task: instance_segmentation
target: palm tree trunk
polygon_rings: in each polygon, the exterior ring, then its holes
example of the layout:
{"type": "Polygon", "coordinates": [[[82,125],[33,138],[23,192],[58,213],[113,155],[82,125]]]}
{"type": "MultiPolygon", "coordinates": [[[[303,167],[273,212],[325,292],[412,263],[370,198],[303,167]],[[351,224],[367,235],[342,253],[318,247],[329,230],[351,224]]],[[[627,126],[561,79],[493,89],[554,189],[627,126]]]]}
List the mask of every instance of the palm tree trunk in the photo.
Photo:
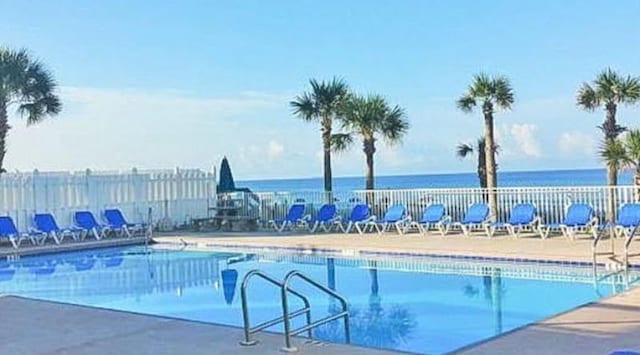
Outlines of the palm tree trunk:
{"type": "Polygon", "coordinates": [[[606,104],[606,118],[602,128],[604,132],[606,141],[612,141],[616,139],[621,131],[617,124],[616,120],[617,104],[610,102],[606,104]]]}
{"type": "Polygon", "coordinates": [[[607,169],[607,177],[609,189],[607,199],[608,200],[606,217],[609,222],[614,223],[616,216],[615,217],[616,208],[616,191],[615,186],[617,185],[618,175],[617,170],[612,167],[608,166],[607,169]]]}
{"type": "MultiPolygon", "coordinates": [[[[612,223],[615,221],[616,204],[616,195],[614,186],[617,186],[618,171],[613,166],[607,166],[607,181],[609,188],[607,208],[606,216],[608,221],[612,223]]],[[[610,102],[606,104],[606,118],[602,128],[604,132],[606,142],[611,142],[616,140],[620,132],[620,130],[617,124],[616,120],[617,104],[610,102]]]]}
{"type": "Polygon", "coordinates": [[[487,183],[486,160],[485,158],[486,154],[485,150],[484,145],[480,148],[482,148],[478,153],[478,157],[477,174],[479,179],[480,187],[484,189],[485,188],[487,187],[487,183]]]}
{"type": "Polygon", "coordinates": [[[495,168],[496,167],[495,160],[495,153],[494,149],[495,145],[494,136],[493,117],[492,112],[489,111],[484,113],[485,133],[485,155],[487,186],[489,194],[490,218],[492,221],[496,221],[497,215],[497,193],[496,189],[497,185],[497,178],[495,168]]]}
{"type": "Polygon", "coordinates": [[[366,174],[366,184],[365,188],[368,190],[374,190],[374,161],[375,147],[375,143],[373,139],[364,139],[364,151],[366,158],[366,163],[367,167],[366,174]]]}
{"type": "Polygon", "coordinates": [[[332,132],[331,121],[331,117],[325,116],[322,123],[322,132],[323,150],[324,158],[323,156],[324,172],[324,191],[330,193],[332,190],[332,178],[331,155],[331,136],[332,132]]]}
{"type": "Polygon", "coordinates": [[[4,100],[0,99],[0,174],[2,174],[5,170],[3,165],[4,159],[6,152],[6,140],[8,132],[10,127],[8,123],[7,104],[4,100]]]}

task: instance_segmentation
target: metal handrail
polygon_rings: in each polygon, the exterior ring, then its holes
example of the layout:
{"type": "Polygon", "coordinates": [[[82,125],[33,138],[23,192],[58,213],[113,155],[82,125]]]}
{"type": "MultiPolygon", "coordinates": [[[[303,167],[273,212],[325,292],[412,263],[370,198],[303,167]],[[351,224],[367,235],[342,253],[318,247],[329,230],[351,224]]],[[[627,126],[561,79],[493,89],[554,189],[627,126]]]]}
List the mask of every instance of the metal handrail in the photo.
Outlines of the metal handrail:
{"type": "MultiPolygon", "coordinates": [[[[254,276],[259,277],[280,288],[285,291],[284,283],[279,281],[260,270],[255,269],[250,271],[244,276],[241,288],[241,295],[243,316],[244,328],[244,340],[240,342],[241,345],[248,346],[257,344],[257,340],[251,340],[250,335],[295,317],[305,314],[307,325],[311,324],[310,303],[306,297],[298,292],[289,288],[286,288],[287,292],[283,291],[283,294],[291,293],[301,299],[304,304],[304,307],[290,313],[283,314],[283,316],[277,317],[259,324],[253,327],[250,326],[250,322],[248,308],[247,292],[246,292],[249,282],[254,276]]],[[[311,328],[309,328],[307,336],[312,339],[311,328]]]]}
{"type": "MultiPolygon", "coordinates": [[[[595,269],[597,264],[596,259],[598,255],[610,255],[615,256],[614,242],[614,238],[618,236],[619,232],[616,231],[616,226],[611,224],[606,226],[598,233],[596,235],[592,244],[593,262],[593,266],[595,269]],[[610,235],[611,247],[611,251],[598,253],[597,251],[597,247],[603,236],[608,231],[610,235]]],[[[629,234],[625,236],[623,267],[626,269],[629,267],[629,247],[640,227],[640,225],[636,225],[629,234]]]]}
{"type": "Polygon", "coordinates": [[[288,352],[294,352],[298,349],[292,346],[291,341],[291,337],[306,331],[310,333],[312,329],[318,326],[340,318],[344,319],[345,334],[346,344],[350,343],[350,332],[349,321],[348,304],[345,298],[331,289],[317,282],[301,272],[297,270],[293,270],[287,274],[283,281],[281,289],[283,313],[285,333],[285,347],[281,350],[288,352]],[[318,320],[295,330],[291,330],[291,326],[290,322],[291,318],[288,308],[288,298],[287,294],[289,290],[289,285],[292,279],[297,277],[323,292],[337,299],[342,304],[342,311],[318,320]]]}
{"type": "Polygon", "coordinates": [[[624,259],[624,266],[625,270],[628,269],[629,265],[629,260],[628,262],[629,256],[629,248],[630,244],[635,236],[637,232],[640,227],[640,225],[636,225],[629,235],[627,236],[624,248],[624,254],[625,252],[624,259]]]}

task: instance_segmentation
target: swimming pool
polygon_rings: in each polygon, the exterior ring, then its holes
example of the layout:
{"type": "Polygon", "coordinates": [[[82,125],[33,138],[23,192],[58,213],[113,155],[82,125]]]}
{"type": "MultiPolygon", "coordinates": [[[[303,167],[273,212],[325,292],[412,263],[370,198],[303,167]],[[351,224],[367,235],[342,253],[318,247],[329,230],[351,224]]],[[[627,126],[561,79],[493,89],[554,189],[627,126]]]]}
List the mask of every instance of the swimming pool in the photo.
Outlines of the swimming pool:
{"type": "MultiPolygon", "coordinates": [[[[597,279],[588,266],[535,263],[491,262],[457,258],[394,256],[384,255],[348,256],[276,250],[259,252],[225,251],[183,251],[161,248],[125,247],[25,257],[18,261],[0,263],[0,292],[40,299],[238,326],[242,325],[240,286],[242,278],[247,271],[257,268],[280,278],[293,269],[298,269],[336,290],[349,300],[352,342],[358,345],[423,353],[445,353],[618,292],[636,283],[638,271],[633,270],[625,277],[619,275],[597,279]]],[[[281,311],[279,290],[255,279],[248,291],[252,324],[278,316],[281,311]]],[[[310,297],[313,318],[317,319],[335,310],[338,306],[326,296],[303,284],[294,283],[292,287],[310,297]]],[[[344,330],[338,321],[316,329],[314,335],[323,340],[343,342],[344,330]]],[[[303,325],[300,318],[293,325],[303,325]]]]}

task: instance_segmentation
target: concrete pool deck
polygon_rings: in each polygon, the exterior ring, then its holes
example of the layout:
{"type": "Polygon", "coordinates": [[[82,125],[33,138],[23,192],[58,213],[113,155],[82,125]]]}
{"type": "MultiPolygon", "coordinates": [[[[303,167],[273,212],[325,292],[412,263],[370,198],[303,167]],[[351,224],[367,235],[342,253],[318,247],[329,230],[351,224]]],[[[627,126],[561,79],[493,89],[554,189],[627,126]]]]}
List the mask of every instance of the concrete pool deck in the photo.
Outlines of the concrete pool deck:
{"type": "MultiPolygon", "coordinates": [[[[556,236],[545,239],[531,235],[525,235],[519,238],[502,235],[489,238],[479,233],[470,237],[455,234],[451,234],[443,237],[434,233],[426,236],[415,233],[402,235],[391,233],[380,235],[368,233],[363,235],[353,234],[316,234],[232,233],[213,234],[200,232],[196,233],[184,232],[182,233],[165,233],[154,237],[154,241],[160,243],[184,243],[202,247],[217,247],[288,248],[316,250],[328,250],[352,254],[361,252],[378,253],[400,253],[457,256],[473,256],[489,258],[500,258],[518,260],[550,260],[562,262],[592,262],[592,238],[586,235],[572,241],[560,236],[556,236]]],[[[623,239],[614,239],[614,246],[617,257],[598,256],[598,263],[620,261],[624,243],[623,239]]],[[[634,265],[640,265],[640,256],[633,255],[640,253],[640,241],[631,244],[630,263],[634,265]]],[[[598,247],[598,252],[611,251],[610,240],[602,240],[598,247]]]]}
{"type": "MultiPolygon", "coordinates": [[[[284,354],[280,350],[284,343],[282,334],[260,332],[254,336],[261,342],[254,346],[246,347],[237,344],[242,338],[242,330],[238,328],[152,316],[73,305],[27,299],[18,297],[6,296],[0,298],[0,312],[4,320],[0,324],[0,354],[152,354],[156,355],[173,354],[244,354],[248,355],[275,354],[284,354]]],[[[394,354],[394,352],[343,345],[317,342],[309,343],[298,337],[294,342],[299,348],[299,353],[316,355],[333,354],[358,355],[371,354],[375,355],[394,354]]]]}

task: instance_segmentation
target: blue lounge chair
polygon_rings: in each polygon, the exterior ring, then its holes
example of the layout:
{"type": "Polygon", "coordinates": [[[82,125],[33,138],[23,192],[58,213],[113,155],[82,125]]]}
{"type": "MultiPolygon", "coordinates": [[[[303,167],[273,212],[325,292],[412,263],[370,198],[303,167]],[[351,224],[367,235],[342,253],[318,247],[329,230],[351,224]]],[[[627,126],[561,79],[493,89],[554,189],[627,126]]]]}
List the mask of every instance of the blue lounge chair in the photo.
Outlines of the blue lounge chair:
{"type": "Polygon", "coordinates": [[[443,236],[447,234],[452,219],[446,215],[446,207],[442,204],[430,204],[424,211],[420,220],[411,222],[406,229],[415,228],[423,234],[426,234],[434,226],[443,236]]]}
{"type": "Polygon", "coordinates": [[[295,204],[291,205],[285,218],[281,219],[270,220],[269,223],[277,232],[282,232],[286,229],[307,224],[304,216],[305,208],[305,204],[295,204]]]}
{"type": "Polygon", "coordinates": [[[364,234],[364,228],[366,224],[375,219],[374,217],[370,216],[370,211],[368,206],[364,204],[358,204],[353,207],[351,214],[347,220],[342,220],[340,219],[335,222],[335,225],[344,233],[350,233],[353,227],[360,234],[364,234]]]}
{"type": "Polygon", "coordinates": [[[496,232],[502,230],[508,232],[508,234],[517,238],[524,231],[539,232],[539,227],[541,219],[536,214],[536,208],[533,204],[527,203],[521,203],[514,206],[511,211],[508,222],[497,222],[485,224],[485,230],[488,237],[494,236],[496,232]]]}
{"type": "Polygon", "coordinates": [[[394,204],[388,208],[383,218],[381,219],[375,219],[375,215],[373,219],[366,224],[365,229],[368,228],[375,229],[379,235],[387,232],[393,225],[399,234],[403,234],[405,228],[411,219],[406,216],[406,209],[404,205],[398,204],[394,204]]]}
{"type": "Polygon", "coordinates": [[[19,232],[12,218],[8,216],[0,216],[0,239],[8,239],[16,250],[19,248],[23,240],[29,239],[33,245],[39,244],[37,237],[39,236],[39,234],[31,233],[23,233],[19,232]]]}
{"type": "Polygon", "coordinates": [[[455,223],[454,226],[459,227],[465,236],[469,236],[472,231],[483,228],[488,221],[489,211],[489,207],[484,203],[473,203],[468,209],[464,217],[461,221],[455,223]]]}
{"type": "Polygon", "coordinates": [[[44,243],[47,237],[51,237],[56,244],[60,244],[64,239],[65,236],[69,236],[76,241],[80,238],[84,238],[84,230],[75,227],[67,228],[60,228],[52,214],[48,213],[44,213],[40,214],[35,214],[33,218],[34,233],[40,233],[45,236],[40,243],[44,243]]]}
{"type": "Polygon", "coordinates": [[[573,203],[568,208],[563,223],[544,225],[540,225],[540,232],[543,239],[547,238],[552,231],[559,231],[566,237],[571,240],[574,240],[577,233],[584,232],[588,232],[592,233],[594,238],[596,237],[598,226],[598,220],[594,215],[594,210],[592,206],[588,204],[578,203],[573,203]]]}
{"type": "Polygon", "coordinates": [[[104,216],[108,226],[115,232],[123,236],[132,237],[137,233],[143,233],[145,229],[145,224],[139,223],[129,223],[119,209],[106,209],[104,212],[104,216]]]}
{"type": "Polygon", "coordinates": [[[617,220],[614,224],[608,223],[605,224],[600,228],[601,232],[606,230],[613,229],[616,237],[624,237],[628,239],[632,239],[636,232],[636,230],[640,225],[640,203],[628,203],[622,205],[618,212],[617,220]]]}
{"type": "Polygon", "coordinates": [[[309,227],[310,232],[314,233],[320,228],[324,230],[325,232],[329,232],[332,228],[336,219],[337,211],[335,204],[324,204],[319,210],[317,216],[311,218],[306,221],[309,227]]]}
{"type": "Polygon", "coordinates": [[[92,212],[88,211],[78,211],[74,213],[74,221],[77,227],[83,229],[85,234],[90,234],[95,237],[96,241],[106,237],[107,233],[111,231],[111,227],[98,223],[92,212]]]}

